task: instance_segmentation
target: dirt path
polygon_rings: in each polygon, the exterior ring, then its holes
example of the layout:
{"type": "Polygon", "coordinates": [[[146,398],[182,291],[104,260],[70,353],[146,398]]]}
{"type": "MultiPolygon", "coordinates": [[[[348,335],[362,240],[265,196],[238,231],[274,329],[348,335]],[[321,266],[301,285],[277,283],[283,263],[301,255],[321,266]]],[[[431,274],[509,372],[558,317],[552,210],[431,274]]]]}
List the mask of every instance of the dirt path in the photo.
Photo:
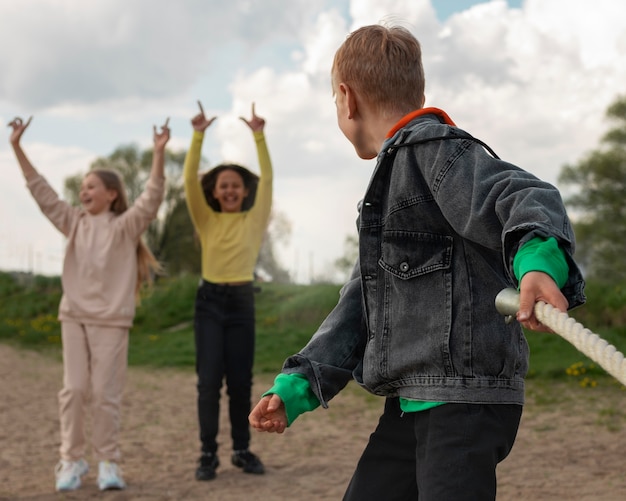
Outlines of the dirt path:
{"type": "MultiPolygon", "coordinates": [[[[95,484],[94,464],[77,493],[55,494],[53,473],[59,443],[56,395],[60,387],[62,372],[60,363],[48,357],[0,344],[0,500],[73,500],[94,499],[119,500],[208,500],[231,501],[255,498],[266,501],[297,500],[340,500],[362,449],[375,425],[382,404],[355,388],[349,388],[332,402],[330,410],[318,410],[302,417],[282,436],[254,433],[251,448],[260,455],[267,467],[265,476],[246,475],[229,464],[229,429],[225,413],[220,437],[222,462],[216,481],[196,482],[193,477],[198,447],[195,408],[195,376],[186,371],[131,369],[125,397],[122,438],[123,470],[129,486],[125,491],[100,493],[95,484]]],[[[529,399],[516,445],[511,455],[499,466],[499,500],[576,500],[615,501],[626,499],[626,392],[617,385],[601,388],[585,389],[561,383],[548,391],[529,386],[529,399]]],[[[257,395],[269,385],[270,378],[257,379],[255,390],[257,395]]]]}

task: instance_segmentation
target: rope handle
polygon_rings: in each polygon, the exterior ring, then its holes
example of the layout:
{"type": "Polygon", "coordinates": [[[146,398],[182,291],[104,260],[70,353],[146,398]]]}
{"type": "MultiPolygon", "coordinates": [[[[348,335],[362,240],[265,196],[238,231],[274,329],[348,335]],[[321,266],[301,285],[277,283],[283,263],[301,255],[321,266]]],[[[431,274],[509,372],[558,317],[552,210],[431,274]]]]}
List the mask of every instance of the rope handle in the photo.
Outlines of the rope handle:
{"type": "MultiPolygon", "coordinates": [[[[539,321],[569,342],[582,353],[598,364],[608,373],[614,377],[621,383],[626,386],[626,359],[623,354],[605,340],[582,325],[565,313],[542,301],[535,303],[534,313],[539,321]]],[[[495,305],[498,312],[505,316],[505,322],[511,322],[519,309],[519,294],[514,288],[505,288],[496,296],[495,305]]]]}

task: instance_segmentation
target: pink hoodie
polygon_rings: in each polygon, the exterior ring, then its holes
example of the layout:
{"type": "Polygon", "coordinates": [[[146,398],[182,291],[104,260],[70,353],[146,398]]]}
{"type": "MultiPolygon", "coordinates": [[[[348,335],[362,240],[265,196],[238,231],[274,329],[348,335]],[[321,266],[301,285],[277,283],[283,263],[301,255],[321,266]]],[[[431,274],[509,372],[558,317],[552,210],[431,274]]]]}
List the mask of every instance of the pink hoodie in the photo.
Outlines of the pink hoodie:
{"type": "Polygon", "coordinates": [[[79,323],[131,328],[135,313],[135,289],[137,278],[137,246],[142,234],[156,215],[164,195],[164,179],[150,177],[144,191],[127,211],[117,217],[112,211],[93,216],[81,208],[72,206],[62,200],[42,176],[31,178],[27,185],[43,213],[67,239],[62,276],[63,296],[60,304],[58,317],[60,321],[74,321],[79,323]]]}

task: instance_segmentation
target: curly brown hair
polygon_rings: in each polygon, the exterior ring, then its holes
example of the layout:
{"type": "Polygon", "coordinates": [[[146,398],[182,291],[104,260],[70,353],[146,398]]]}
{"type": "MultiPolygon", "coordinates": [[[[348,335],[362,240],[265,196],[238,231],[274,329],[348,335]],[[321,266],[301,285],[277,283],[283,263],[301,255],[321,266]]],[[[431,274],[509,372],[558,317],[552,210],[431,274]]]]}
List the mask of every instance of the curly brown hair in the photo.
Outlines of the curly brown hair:
{"type": "Polygon", "coordinates": [[[250,210],[254,204],[259,178],[258,176],[239,164],[227,163],[223,163],[206,172],[201,178],[201,184],[207,204],[216,212],[221,212],[221,208],[219,202],[214,198],[213,193],[219,174],[226,170],[231,170],[240,175],[244,183],[244,187],[248,190],[248,194],[243,201],[242,207],[242,211],[250,210]]]}

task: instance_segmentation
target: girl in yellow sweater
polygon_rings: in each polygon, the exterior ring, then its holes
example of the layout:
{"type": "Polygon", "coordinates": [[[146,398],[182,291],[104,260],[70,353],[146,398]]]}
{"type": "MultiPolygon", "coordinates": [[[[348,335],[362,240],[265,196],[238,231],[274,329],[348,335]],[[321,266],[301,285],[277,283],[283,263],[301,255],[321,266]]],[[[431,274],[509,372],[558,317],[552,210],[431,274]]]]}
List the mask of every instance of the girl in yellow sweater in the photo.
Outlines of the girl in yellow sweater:
{"type": "Polygon", "coordinates": [[[250,435],[248,417],[250,409],[255,336],[255,324],[253,288],[254,270],[270,214],[272,197],[272,168],[264,136],[265,119],[256,116],[253,103],[251,120],[242,119],[252,131],[256,144],[261,173],[260,178],[238,164],[221,164],[204,175],[200,181],[198,174],[204,132],[217,117],[207,119],[199,102],[200,112],[191,121],[194,131],[184,168],[184,184],[189,213],[201,242],[202,254],[202,278],[197,293],[195,308],[195,332],[198,409],[201,449],[196,475],[197,480],[212,480],[219,465],[216,439],[218,431],[220,390],[225,377],[228,391],[233,451],[230,462],[247,473],[264,474],[264,466],[257,456],[249,451],[250,435]]]}

